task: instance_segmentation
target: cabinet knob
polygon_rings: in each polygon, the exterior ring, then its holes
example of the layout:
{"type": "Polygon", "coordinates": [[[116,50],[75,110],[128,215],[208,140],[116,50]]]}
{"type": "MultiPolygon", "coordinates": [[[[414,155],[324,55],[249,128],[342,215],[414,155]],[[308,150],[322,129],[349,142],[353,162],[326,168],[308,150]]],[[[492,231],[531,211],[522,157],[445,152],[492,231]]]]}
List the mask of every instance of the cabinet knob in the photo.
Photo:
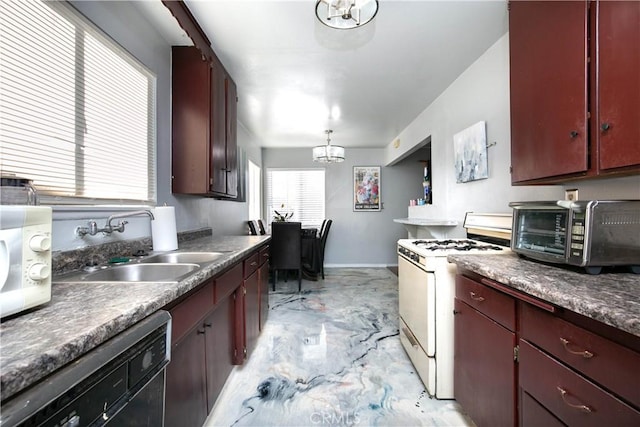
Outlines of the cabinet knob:
{"type": "Polygon", "coordinates": [[[601,124],[601,129],[603,132],[609,130],[611,126],[609,126],[611,125],[605,122],[601,124]]]}
{"type": "Polygon", "coordinates": [[[204,323],[204,327],[210,328],[211,326],[212,328],[212,324],[210,323],[204,323]]]}
{"type": "Polygon", "coordinates": [[[197,332],[197,334],[205,334],[205,331],[203,330],[198,329],[197,332]]]}
{"type": "Polygon", "coordinates": [[[571,138],[575,138],[580,134],[576,131],[574,130],[570,132],[570,136],[571,138]]]}

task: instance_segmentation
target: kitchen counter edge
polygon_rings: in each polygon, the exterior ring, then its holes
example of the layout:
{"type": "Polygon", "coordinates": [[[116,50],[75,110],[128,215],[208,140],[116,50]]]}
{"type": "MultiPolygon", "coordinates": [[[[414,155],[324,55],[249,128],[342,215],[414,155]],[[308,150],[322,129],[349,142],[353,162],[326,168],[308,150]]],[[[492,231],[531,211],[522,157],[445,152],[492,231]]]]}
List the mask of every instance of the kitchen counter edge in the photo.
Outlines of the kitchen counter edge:
{"type": "Polygon", "coordinates": [[[3,401],[36,383],[86,353],[197,287],[203,282],[237,263],[270,240],[270,235],[260,236],[210,236],[182,243],[177,251],[216,251],[225,252],[224,256],[198,270],[178,283],[116,283],[93,284],[53,283],[52,288],[52,300],[39,308],[4,321],[0,325],[0,390],[3,401]]]}
{"type": "Polygon", "coordinates": [[[629,273],[604,273],[597,275],[591,275],[558,266],[547,265],[521,258],[514,254],[491,255],[487,254],[473,255],[455,255],[447,256],[448,261],[457,265],[458,269],[466,269],[559,307],[569,310],[636,336],[640,338],[640,275],[629,273]]]}

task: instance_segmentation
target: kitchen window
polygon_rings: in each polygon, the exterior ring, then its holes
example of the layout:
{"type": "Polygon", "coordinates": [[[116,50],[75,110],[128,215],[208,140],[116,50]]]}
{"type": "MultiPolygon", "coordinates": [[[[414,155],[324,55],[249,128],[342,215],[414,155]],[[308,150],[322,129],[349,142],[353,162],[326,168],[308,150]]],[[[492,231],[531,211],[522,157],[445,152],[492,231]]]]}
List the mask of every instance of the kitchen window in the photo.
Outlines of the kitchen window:
{"type": "Polygon", "coordinates": [[[283,215],[292,213],[292,216],[287,220],[301,222],[303,227],[314,227],[319,229],[325,217],[325,169],[305,169],[301,170],[287,169],[267,169],[267,203],[268,223],[272,221],[276,211],[283,215]]]}
{"type": "Polygon", "coordinates": [[[2,173],[32,179],[39,192],[43,204],[152,204],[156,198],[155,169],[156,120],[155,103],[155,76],[143,65],[66,2],[0,2],[0,137],[0,169],[2,173]]]}

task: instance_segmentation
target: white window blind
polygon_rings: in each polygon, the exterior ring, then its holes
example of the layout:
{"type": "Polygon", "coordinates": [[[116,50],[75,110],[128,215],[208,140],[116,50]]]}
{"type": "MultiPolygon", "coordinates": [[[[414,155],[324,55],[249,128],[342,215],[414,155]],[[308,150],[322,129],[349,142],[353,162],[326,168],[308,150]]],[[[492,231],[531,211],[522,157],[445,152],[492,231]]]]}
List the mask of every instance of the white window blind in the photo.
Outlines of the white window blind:
{"type": "Polygon", "coordinates": [[[293,213],[289,221],[301,222],[303,227],[315,227],[319,229],[325,217],[325,169],[296,170],[272,169],[267,169],[267,212],[269,216],[266,221],[271,222],[276,211],[282,214],[293,213]]]}
{"type": "Polygon", "coordinates": [[[0,169],[2,173],[32,179],[45,203],[124,203],[155,202],[155,77],[150,71],[65,2],[15,1],[0,1],[0,169]]]}

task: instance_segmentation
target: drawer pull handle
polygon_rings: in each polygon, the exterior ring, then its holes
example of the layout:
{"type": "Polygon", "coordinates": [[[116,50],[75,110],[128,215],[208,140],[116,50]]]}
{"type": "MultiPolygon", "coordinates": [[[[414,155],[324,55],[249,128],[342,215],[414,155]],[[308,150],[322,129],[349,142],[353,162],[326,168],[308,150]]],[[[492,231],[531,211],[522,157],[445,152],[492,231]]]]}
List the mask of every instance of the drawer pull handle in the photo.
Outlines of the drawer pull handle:
{"type": "Polygon", "coordinates": [[[485,300],[485,298],[481,296],[477,296],[476,292],[470,291],[470,295],[471,299],[475,300],[476,301],[481,302],[485,300]]]}
{"type": "Polygon", "coordinates": [[[563,345],[565,350],[570,353],[576,355],[580,355],[584,358],[588,359],[594,356],[594,354],[589,351],[585,350],[573,350],[569,348],[570,342],[570,341],[566,339],[561,337],[560,340],[563,345]]]}
{"type": "Polygon", "coordinates": [[[591,413],[593,410],[592,408],[586,405],[582,404],[573,404],[568,402],[566,398],[566,397],[569,393],[564,389],[562,387],[558,386],[557,388],[561,395],[563,402],[568,406],[572,408],[582,410],[582,411],[591,413]]]}
{"type": "Polygon", "coordinates": [[[256,263],[255,261],[250,264],[252,266],[257,266],[257,261],[256,263]]]}
{"type": "Polygon", "coordinates": [[[402,329],[404,334],[409,341],[413,348],[418,348],[418,344],[416,340],[414,339],[412,334],[409,332],[407,328],[403,327],[402,329]]]}

